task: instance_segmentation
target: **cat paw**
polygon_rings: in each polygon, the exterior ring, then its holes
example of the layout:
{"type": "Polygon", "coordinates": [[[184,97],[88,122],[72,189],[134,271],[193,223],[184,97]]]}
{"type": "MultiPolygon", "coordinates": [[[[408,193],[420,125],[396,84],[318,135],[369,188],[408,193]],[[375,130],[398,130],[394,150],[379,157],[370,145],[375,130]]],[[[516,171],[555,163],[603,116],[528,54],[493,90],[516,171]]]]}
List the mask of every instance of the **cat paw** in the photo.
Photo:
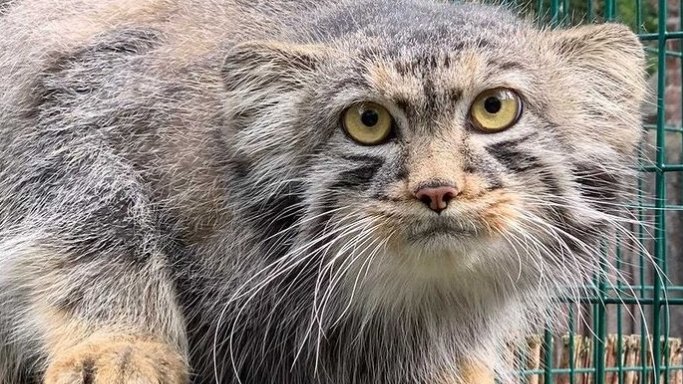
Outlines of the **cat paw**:
{"type": "Polygon", "coordinates": [[[92,340],[57,354],[47,368],[44,378],[44,384],[185,384],[189,382],[187,365],[183,357],[167,344],[142,340],[129,339],[123,340],[92,340]]]}

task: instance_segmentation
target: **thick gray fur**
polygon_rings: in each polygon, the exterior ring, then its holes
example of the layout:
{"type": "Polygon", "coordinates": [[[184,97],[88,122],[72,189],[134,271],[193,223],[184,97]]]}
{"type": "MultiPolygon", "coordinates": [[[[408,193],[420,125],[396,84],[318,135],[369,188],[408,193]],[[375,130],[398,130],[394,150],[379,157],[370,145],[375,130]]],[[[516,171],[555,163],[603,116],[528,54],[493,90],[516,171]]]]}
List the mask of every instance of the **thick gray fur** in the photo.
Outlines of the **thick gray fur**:
{"type": "Polygon", "coordinates": [[[643,51],[633,33],[616,24],[563,30],[541,30],[501,7],[422,0],[253,1],[243,0],[25,0],[0,4],[0,384],[37,383],[59,354],[54,345],[73,345],[100,331],[147,335],[174,347],[188,362],[193,383],[305,384],[435,383],[458,375],[458,362],[474,356],[505,372],[495,356],[507,338],[523,331],[561,288],[578,283],[595,269],[599,240],[624,223],[618,214],[640,136],[639,109],[643,96],[643,51]],[[424,148],[434,149],[430,164],[480,179],[483,191],[507,197],[500,229],[466,208],[437,218],[418,201],[395,192],[418,181],[424,148]],[[478,134],[466,121],[468,106],[479,91],[498,86],[516,87],[526,104],[519,124],[499,134],[478,134]],[[359,146],[345,135],[339,124],[341,112],[352,103],[368,99],[384,103],[395,114],[397,135],[380,146],[359,146]],[[444,238],[424,239],[434,219],[462,230],[444,238]]]}

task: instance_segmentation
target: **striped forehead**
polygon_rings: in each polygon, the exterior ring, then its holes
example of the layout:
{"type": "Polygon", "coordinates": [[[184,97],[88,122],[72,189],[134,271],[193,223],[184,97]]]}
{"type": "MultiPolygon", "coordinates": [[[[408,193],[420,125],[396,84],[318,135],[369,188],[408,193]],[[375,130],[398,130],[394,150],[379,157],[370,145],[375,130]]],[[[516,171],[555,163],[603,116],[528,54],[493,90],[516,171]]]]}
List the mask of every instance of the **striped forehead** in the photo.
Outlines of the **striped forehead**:
{"type": "Polygon", "coordinates": [[[398,57],[387,60],[378,60],[366,66],[365,83],[383,98],[401,108],[409,116],[451,117],[464,96],[472,97],[474,93],[485,89],[485,80],[501,70],[508,70],[521,65],[509,60],[492,60],[490,55],[473,49],[455,53],[434,53],[425,55],[398,57]]]}

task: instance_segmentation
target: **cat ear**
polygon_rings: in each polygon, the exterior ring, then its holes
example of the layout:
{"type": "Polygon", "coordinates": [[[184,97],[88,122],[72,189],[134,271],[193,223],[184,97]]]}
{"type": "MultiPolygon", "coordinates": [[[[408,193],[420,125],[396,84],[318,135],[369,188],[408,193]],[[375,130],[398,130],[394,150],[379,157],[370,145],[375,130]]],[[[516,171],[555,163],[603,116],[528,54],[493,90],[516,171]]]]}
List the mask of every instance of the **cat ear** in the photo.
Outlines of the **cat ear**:
{"type": "Polygon", "coordinates": [[[313,45],[302,45],[262,41],[255,41],[238,44],[230,50],[224,62],[222,73],[227,91],[233,91],[244,88],[251,89],[263,87],[296,88],[310,80],[316,68],[321,64],[325,57],[325,48],[313,45]]]}
{"type": "Polygon", "coordinates": [[[643,100],[645,89],[645,54],[644,49],[637,36],[626,26],[614,23],[587,25],[565,30],[561,30],[553,32],[553,47],[565,63],[573,67],[577,76],[589,76],[589,80],[599,82],[601,87],[608,87],[604,90],[628,92],[637,100],[643,100]]]}
{"type": "Polygon", "coordinates": [[[645,103],[646,89],[645,52],[636,35],[623,25],[609,24],[583,26],[570,29],[550,32],[556,62],[556,71],[559,82],[579,91],[561,97],[566,97],[569,104],[579,108],[570,115],[577,127],[582,127],[596,139],[608,144],[619,153],[633,155],[642,134],[642,109],[645,103]]]}

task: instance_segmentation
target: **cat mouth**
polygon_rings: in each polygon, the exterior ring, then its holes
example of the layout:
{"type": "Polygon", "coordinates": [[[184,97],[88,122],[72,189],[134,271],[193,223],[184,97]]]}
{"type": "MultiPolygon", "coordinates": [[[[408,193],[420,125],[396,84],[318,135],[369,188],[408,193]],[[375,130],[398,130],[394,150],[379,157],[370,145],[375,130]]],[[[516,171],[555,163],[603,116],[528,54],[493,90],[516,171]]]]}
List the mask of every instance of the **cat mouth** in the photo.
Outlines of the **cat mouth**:
{"type": "Polygon", "coordinates": [[[432,241],[441,239],[446,240],[462,240],[480,237],[482,233],[472,225],[468,225],[461,223],[449,221],[421,224],[413,226],[408,234],[407,239],[410,242],[415,243],[419,243],[427,241],[432,241]]]}

